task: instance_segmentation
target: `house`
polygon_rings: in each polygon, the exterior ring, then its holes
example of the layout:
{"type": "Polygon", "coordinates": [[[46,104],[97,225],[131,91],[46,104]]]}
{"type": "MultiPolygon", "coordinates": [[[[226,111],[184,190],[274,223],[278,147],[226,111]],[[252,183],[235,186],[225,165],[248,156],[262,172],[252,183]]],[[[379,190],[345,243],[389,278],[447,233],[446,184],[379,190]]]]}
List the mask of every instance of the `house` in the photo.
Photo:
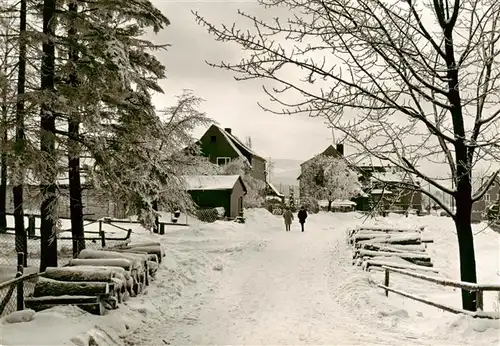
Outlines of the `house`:
{"type": "Polygon", "coordinates": [[[268,182],[267,183],[265,192],[266,198],[270,198],[279,199],[283,204],[285,200],[285,195],[280,192],[279,191],[272,183],[268,182]]]}
{"type": "Polygon", "coordinates": [[[240,158],[248,162],[250,169],[250,175],[256,179],[267,182],[267,161],[256,153],[236,137],[232,133],[231,128],[222,128],[216,125],[211,125],[201,138],[196,143],[200,146],[202,154],[209,158],[210,162],[220,165],[224,165],[236,159],[240,158]]]}
{"type": "Polygon", "coordinates": [[[244,197],[248,191],[242,179],[239,175],[198,175],[196,176],[185,176],[186,189],[190,194],[194,202],[201,208],[212,208],[223,207],[225,211],[225,216],[231,218],[235,218],[243,214],[244,197]]]}
{"type": "MultiPolygon", "coordinates": [[[[472,220],[476,222],[487,219],[487,208],[491,206],[494,203],[500,201],[500,177],[497,177],[488,190],[482,197],[481,199],[472,204],[472,220]]],[[[483,190],[485,182],[481,186],[479,190],[483,190]]]]}
{"type": "MultiPolygon", "coordinates": [[[[396,185],[399,183],[412,182],[409,176],[396,167],[384,166],[374,166],[367,181],[366,178],[367,170],[364,171],[362,178],[363,190],[371,195],[371,199],[375,204],[379,204],[380,208],[393,211],[404,211],[411,209],[422,210],[422,192],[403,188],[396,185]]],[[[417,185],[421,184],[417,181],[417,185]]]]}
{"type": "MultiPolygon", "coordinates": [[[[421,210],[422,206],[422,193],[419,191],[415,191],[394,186],[392,183],[409,182],[409,177],[395,167],[384,165],[382,161],[373,157],[359,156],[347,159],[344,155],[344,145],[339,143],[335,147],[332,145],[328,146],[324,151],[301,164],[301,172],[303,173],[310,163],[319,156],[323,155],[332,157],[343,158],[350,168],[358,172],[359,176],[359,180],[365,193],[356,199],[357,205],[357,209],[365,211],[369,210],[371,206],[377,203],[382,204],[383,207],[392,210],[406,210],[411,208],[421,210]]],[[[306,186],[300,180],[302,173],[298,178],[301,197],[307,196],[306,186]]]]}

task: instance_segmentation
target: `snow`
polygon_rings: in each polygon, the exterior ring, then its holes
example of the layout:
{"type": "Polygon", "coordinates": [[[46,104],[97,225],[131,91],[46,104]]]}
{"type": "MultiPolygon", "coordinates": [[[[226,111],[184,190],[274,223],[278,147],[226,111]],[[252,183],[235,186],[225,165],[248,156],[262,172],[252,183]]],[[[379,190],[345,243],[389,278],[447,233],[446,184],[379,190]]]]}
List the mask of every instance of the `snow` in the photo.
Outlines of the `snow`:
{"type": "Polygon", "coordinates": [[[388,195],[392,194],[392,192],[388,190],[378,189],[373,189],[369,192],[371,192],[371,194],[381,194],[388,195]]]}
{"type": "Polygon", "coordinates": [[[275,194],[280,197],[285,197],[283,196],[285,195],[280,192],[279,191],[271,182],[267,182],[268,185],[275,194]]]}
{"type": "MultiPolygon", "coordinates": [[[[355,202],[348,200],[343,200],[337,199],[333,201],[332,200],[331,206],[334,207],[346,207],[355,206],[356,204],[355,202]]],[[[327,207],[328,205],[328,201],[326,200],[320,200],[319,199],[318,204],[320,207],[327,207]]]]}
{"type": "MultiPolygon", "coordinates": [[[[262,209],[245,210],[246,223],[217,221],[210,224],[192,223],[190,227],[168,226],[164,236],[136,228],[131,238],[135,242],[159,241],[167,252],[154,281],[146,290],[146,294],[132,298],[104,316],[93,316],[75,307],[58,307],[34,314],[30,322],[10,323],[3,321],[0,327],[0,344],[5,345],[142,345],[277,344],[436,345],[491,345],[500,343],[499,320],[475,319],[469,316],[452,314],[392,293],[386,298],[383,290],[375,285],[383,283],[383,272],[363,272],[360,267],[351,265],[352,257],[351,247],[346,241],[346,229],[356,227],[366,219],[358,213],[317,213],[308,218],[304,233],[299,232],[299,224],[292,224],[292,232],[285,232],[282,219],[262,209]]],[[[425,226],[423,233],[436,241],[427,245],[427,251],[439,272],[436,276],[459,280],[457,245],[452,220],[446,217],[428,216],[421,217],[390,214],[366,222],[370,224],[415,229],[425,226]]],[[[479,283],[500,284],[498,261],[500,235],[480,224],[474,225],[479,283]]],[[[460,307],[460,294],[457,290],[392,272],[390,287],[443,304],[460,307]]],[[[493,292],[486,292],[484,298],[485,311],[494,311],[498,296],[493,292]]]]}
{"type": "Polygon", "coordinates": [[[199,190],[228,190],[233,189],[237,181],[241,177],[238,175],[209,175],[205,176],[201,175],[194,175],[192,176],[185,176],[184,178],[188,191],[199,190]]]}

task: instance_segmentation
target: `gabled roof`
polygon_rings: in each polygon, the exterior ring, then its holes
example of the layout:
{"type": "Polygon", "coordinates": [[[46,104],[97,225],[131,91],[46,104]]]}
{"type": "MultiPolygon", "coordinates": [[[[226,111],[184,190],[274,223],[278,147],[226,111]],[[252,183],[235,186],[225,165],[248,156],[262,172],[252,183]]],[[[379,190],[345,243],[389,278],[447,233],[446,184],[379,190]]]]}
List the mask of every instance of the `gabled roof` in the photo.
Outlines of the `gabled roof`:
{"type": "Polygon", "coordinates": [[[218,126],[214,125],[211,125],[215,127],[216,127],[225,138],[232,148],[238,155],[239,156],[244,158],[245,157],[241,151],[238,148],[230,136],[230,134],[226,131],[218,126]]]}
{"type": "Polygon", "coordinates": [[[244,156],[241,152],[242,150],[246,152],[250,155],[255,156],[264,160],[266,160],[264,158],[256,153],[250,148],[246,145],[234,135],[233,134],[226,131],[222,128],[216,125],[211,125],[216,127],[225,137],[233,148],[240,156],[244,156]]]}
{"type": "Polygon", "coordinates": [[[325,150],[309,159],[300,164],[301,167],[305,164],[313,160],[322,155],[325,155],[335,157],[343,157],[343,155],[339,153],[335,147],[332,146],[334,145],[329,145],[325,150]]]}
{"type": "Polygon", "coordinates": [[[267,184],[272,191],[278,196],[280,197],[284,197],[284,194],[280,193],[279,191],[272,183],[268,182],[267,183],[267,184]]]}
{"type": "Polygon", "coordinates": [[[247,192],[247,189],[243,181],[239,175],[193,175],[189,176],[183,176],[184,182],[185,180],[186,190],[190,191],[211,190],[232,190],[238,181],[239,180],[243,187],[245,192],[247,192]]]}

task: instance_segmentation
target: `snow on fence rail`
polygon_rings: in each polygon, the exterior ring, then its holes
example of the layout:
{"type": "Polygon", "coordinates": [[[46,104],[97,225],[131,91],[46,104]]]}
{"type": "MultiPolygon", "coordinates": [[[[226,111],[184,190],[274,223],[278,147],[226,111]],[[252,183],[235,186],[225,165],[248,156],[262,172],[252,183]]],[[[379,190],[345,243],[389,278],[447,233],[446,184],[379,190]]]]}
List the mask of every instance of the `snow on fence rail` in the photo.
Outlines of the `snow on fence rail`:
{"type": "Polygon", "coordinates": [[[385,290],[386,297],[390,291],[400,295],[441,309],[453,313],[460,313],[476,317],[495,319],[500,319],[500,313],[494,312],[483,312],[483,291],[493,291],[500,292],[500,285],[496,284],[477,284],[459,281],[455,281],[443,278],[434,277],[388,266],[382,266],[382,268],[385,272],[384,284],[377,284],[377,286],[385,290]],[[459,288],[473,292],[476,292],[476,306],[478,311],[474,312],[468,311],[460,308],[456,308],[445,304],[434,302],[424,298],[396,289],[389,287],[390,279],[390,272],[393,272],[435,283],[440,285],[459,288]]]}

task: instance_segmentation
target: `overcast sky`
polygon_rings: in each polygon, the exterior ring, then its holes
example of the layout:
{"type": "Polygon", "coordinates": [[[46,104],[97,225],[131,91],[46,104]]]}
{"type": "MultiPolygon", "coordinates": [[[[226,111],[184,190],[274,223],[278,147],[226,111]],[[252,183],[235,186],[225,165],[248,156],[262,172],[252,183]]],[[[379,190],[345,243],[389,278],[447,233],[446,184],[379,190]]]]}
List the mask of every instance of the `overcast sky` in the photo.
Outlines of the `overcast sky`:
{"type": "MultiPolygon", "coordinates": [[[[236,82],[231,72],[209,67],[204,61],[218,62],[222,61],[235,62],[241,58],[241,48],[230,43],[219,43],[195,22],[192,10],[197,11],[213,24],[224,23],[230,25],[238,19],[237,12],[238,8],[256,15],[270,17],[270,13],[251,0],[246,1],[236,0],[217,1],[211,0],[193,1],[151,0],[170,20],[172,24],[153,39],[157,43],[169,43],[173,46],[166,52],[160,52],[158,56],[160,60],[167,68],[167,79],[162,83],[166,94],[155,97],[155,102],[158,107],[173,104],[173,97],[181,93],[183,89],[192,89],[196,95],[205,99],[201,109],[222,126],[232,128],[235,135],[243,139],[248,136],[252,137],[253,149],[263,157],[281,158],[305,160],[322,151],[333,141],[331,131],[326,127],[322,120],[309,118],[302,116],[278,116],[265,112],[257,105],[257,101],[265,101],[266,97],[261,87],[262,82],[236,82]]],[[[198,137],[203,134],[204,128],[195,132],[198,137]]]]}

